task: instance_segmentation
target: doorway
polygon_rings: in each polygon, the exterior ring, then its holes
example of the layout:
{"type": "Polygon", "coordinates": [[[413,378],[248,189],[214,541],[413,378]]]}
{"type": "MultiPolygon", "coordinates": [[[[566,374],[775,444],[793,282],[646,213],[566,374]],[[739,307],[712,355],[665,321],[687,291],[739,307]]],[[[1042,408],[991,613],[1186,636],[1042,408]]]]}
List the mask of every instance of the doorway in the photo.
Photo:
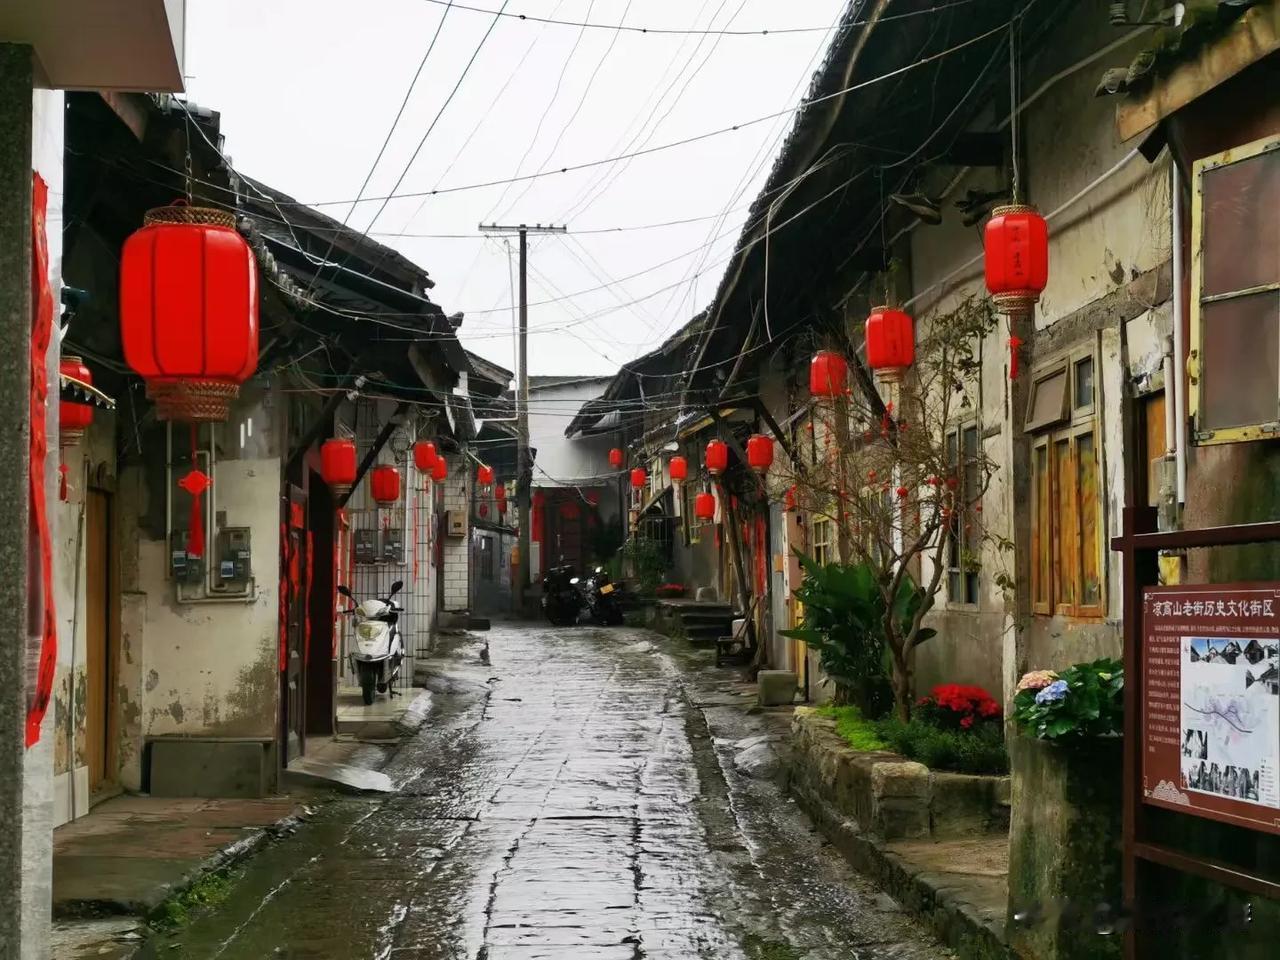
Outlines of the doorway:
{"type": "Polygon", "coordinates": [[[97,487],[89,487],[85,493],[85,625],[86,631],[85,728],[85,747],[90,797],[99,799],[104,792],[109,792],[115,781],[111,692],[114,688],[114,672],[118,617],[113,561],[114,539],[112,535],[113,506],[111,492],[97,487]]]}

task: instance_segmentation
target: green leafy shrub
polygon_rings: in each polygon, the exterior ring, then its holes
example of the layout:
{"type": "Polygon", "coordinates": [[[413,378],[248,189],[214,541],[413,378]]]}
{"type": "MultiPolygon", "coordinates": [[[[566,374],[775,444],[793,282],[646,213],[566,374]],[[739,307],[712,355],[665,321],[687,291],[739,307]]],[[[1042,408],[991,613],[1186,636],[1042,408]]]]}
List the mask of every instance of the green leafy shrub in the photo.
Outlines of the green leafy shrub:
{"type": "Polygon", "coordinates": [[[1123,729],[1123,704],[1124,676],[1122,663],[1116,659],[1104,659],[1077,664],[1058,672],[1040,670],[1026,674],[1018,684],[1012,716],[1014,724],[1023,734],[1042,740],[1074,740],[1119,735],[1123,729]]]}
{"type": "Polygon", "coordinates": [[[626,543],[623,549],[625,564],[637,581],[638,591],[645,596],[652,596],[657,587],[665,580],[668,568],[668,562],[659,546],[650,540],[633,538],[626,543]]]}
{"type": "Polygon", "coordinates": [[[897,717],[888,717],[876,723],[876,732],[893,750],[932,769],[973,774],[1006,774],[1009,769],[1009,760],[1000,723],[982,723],[969,730],[943,729],[918,716],[905,722],[897,717]]]}
{"type": "MultiPolygon", "coordinates": [[[[819,654],[823,671],[834,684],[836,705],[856,705],[865,717],[879,718],[894,705],[890,666],[883,631],[885,606],[873,566],[865,562],[852,564],[830,563],[824,565],[803,554],[797,553],[806,577],[795,595],[803,605],[804,616],[800,627],[780,632],[785,636],[802,640],[819,654]]],[[[905,577],[894,605],[894,616],[900,623],[909,623],[924,596],[911,579],[905,577]]],[[[921,630],[926,639],[933,634],[933,630],[921,630]]]]}

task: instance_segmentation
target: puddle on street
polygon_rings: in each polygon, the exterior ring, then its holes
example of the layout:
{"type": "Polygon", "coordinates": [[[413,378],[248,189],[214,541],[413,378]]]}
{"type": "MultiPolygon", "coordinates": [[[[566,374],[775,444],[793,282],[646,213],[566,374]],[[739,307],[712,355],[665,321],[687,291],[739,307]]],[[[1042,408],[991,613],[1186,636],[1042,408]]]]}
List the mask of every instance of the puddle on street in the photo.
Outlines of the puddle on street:
{"type": "Polygon", "coordinates": [[[897,943],[868,935],[867,925],[879,926],[876,904],[844,899],[837,904],[858,934],[847,941],[827,929],[800,953],[757,932],[781,899],[803,910],[804,898],[825,895],[798,864],[770,883],[761,877],[747,850],[771,856],[767,840],[709,836],[700,807],[729,808],[723,780],[705,793],[710,740],[694,741],[679,672],[635,631],[504,627],[488,634],[491,665],[480,667],[466,648],[445,669],[467,675],[454,692],[436,696],[432,718],[396,755],[386,770],[401,791],[374,799],[343,798],[327,804],[294,836],[269,848],[242,869],[228,899],[179,931],[152,939],[145,953],[160,958],[358,958],[436,960],[743,960],[835,956],[932,958],[946,955],[921,934],[901,942],[901,921],[891,924],[897,943]]]}

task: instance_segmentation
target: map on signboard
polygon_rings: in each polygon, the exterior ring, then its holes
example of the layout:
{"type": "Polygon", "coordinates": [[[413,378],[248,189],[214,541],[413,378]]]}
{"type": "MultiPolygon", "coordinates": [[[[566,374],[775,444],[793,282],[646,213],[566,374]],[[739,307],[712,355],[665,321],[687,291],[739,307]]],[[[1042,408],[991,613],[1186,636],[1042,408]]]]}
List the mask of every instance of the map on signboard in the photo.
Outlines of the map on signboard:
{"type": "Polygon", "coordinates": [[[1181,686],[1181,731],[1183,788],[1273,808],[1280,807],[1280,772],[1275,768],[1280,751],[1280,659],[1275,638],[1218,636],[1209,637],[1189,636],[1182,639],[1181,686]]]}

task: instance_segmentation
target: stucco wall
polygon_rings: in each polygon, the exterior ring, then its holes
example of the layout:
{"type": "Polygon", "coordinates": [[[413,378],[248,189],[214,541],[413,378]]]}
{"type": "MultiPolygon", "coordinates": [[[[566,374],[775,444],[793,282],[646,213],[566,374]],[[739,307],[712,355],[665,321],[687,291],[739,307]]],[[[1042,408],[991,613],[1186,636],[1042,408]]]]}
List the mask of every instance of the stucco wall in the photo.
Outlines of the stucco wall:
{"type": "Polygon", "coordinates": [[[533,483],[534,487],[572,486],[614,473],[607,460],[608,450],[617,444],[613,435],[564,437],[565,428],[584,403],[599,396],[608,384],[608,378],[530,388],[529,419],[530,442],[536,453],[533,483]]]}
{"type": "MultiPolygon", "coordinates": [[[[944,590],[932,622],[940,634],[918,650],[916,665],[919,690],[940,682],[977,682],[1007,699],[1017,676],[1025,669],[1062,666],[1078,660],[1119,653],[1120,571],[1106,544],[1117,530],[1123,501],[1123,446],[1119,404],[1123,385],[1119,327],[1113,319],[1085,317],[1091,305],[1167,263],[1171,250],[1168,160],[1150,164],[1140,156],[1124,160],[1134,145],[1120,143],[1115,131],[1113,102],[1092,97],[1100,67],[1096,62],[1057,81],[1022,116],[1026,147],[1020,166],[1025,197],[1047,214],[1087,189],[1085,196],[1050,221],[1050,280],[1034,316],[1035,335],[1022,351],[1021,377],[1063,350],[1094,348],[1101,361],[1096,373],[1100,470],[1105,482],[1101,517],[1107,613],[1101,622],[1020,615],[1013,595],[1006,595],[995,583],[996,572],[1019,573],[1015,556],[990,544],[982,551],[979,604],[973,609],[949,605],[944,590]],[[1072,320],[1059,331],[1054,326],[1068,317],[1072,320]]],[[[1017,550],[1029,553],[1030,543],[1018,535],[1018,521],[1029,522],[1028,479],[1013,472],[1016,445],[1024,442],[1025,406],[1012,404],[1008,380],[1007,334],[1002,320],[999,330],[982,344],[981,396],[976,415],[987,456],[999,465],[983,503],[982,523],[993,536],[1017,541],[1017,550]]],[[[981,252],[980,232],[962,225],[958,214],[949,209],[942,227],[919,226],[910,235],[911,290],[920,298],[913,306],[920,324],[944,313],[966,296],[985,296],[980,261],[940,288],[934,285],[981,252]]],[[[1045,81],[1116,38],[1095,3],[1083,4],[1060,25],[1055,42],[1026,67],[1025,91],[1035,91],[1045,81]]],[[[1150,362],[1169,326],[1167,306],[1153,301],[1152,310],[1129,324],[1130,357],[1136,369],[1150,362]]],[[[962,178],[952,197],[1004,183],[1000,172],[983,169],[962,178]]],[[[1108,55],[1107,62],[1126,62],[1141,41],[1108,55]]],[[[1008,115],[1007,105],[996,106],[996,121],[1008,115]]],[[[1019,581],[1018,590],[1027,596],[1031,584],[1019,581]]]]}
{"type": "MultiPolygon", "coordinates": [[[[120,706],[119,750],[121,783],[129,790],[142,787],[143,746],[147,737],[172,735],[276,738],[279,719],[279,649],[280,451],[282,447],[278,410],[270,392],[251,388],[219,431],[218,456],[213,466],[210,516],[225,513],[227,526],[249,526],[252,546],[251,571],[255,588],[252,599],[218,599],[205,602],[179,602],[169,572],[169,544],[153,537],[145,521],[157,507],[162,517],[165,489],[152,486],[164,477],[136,461],[121,469],[116,502],[121,555],[122,618],[118,694],[120,706]],[[238,438],[240,425],[253,419],[253,434],[241,448],[238,438]]],[[[146,459],[164,456],[164,446],[144,451],[146,459]]],[[[210,548],[214,544],[215,526],[208,530],[210,548]]]]}

